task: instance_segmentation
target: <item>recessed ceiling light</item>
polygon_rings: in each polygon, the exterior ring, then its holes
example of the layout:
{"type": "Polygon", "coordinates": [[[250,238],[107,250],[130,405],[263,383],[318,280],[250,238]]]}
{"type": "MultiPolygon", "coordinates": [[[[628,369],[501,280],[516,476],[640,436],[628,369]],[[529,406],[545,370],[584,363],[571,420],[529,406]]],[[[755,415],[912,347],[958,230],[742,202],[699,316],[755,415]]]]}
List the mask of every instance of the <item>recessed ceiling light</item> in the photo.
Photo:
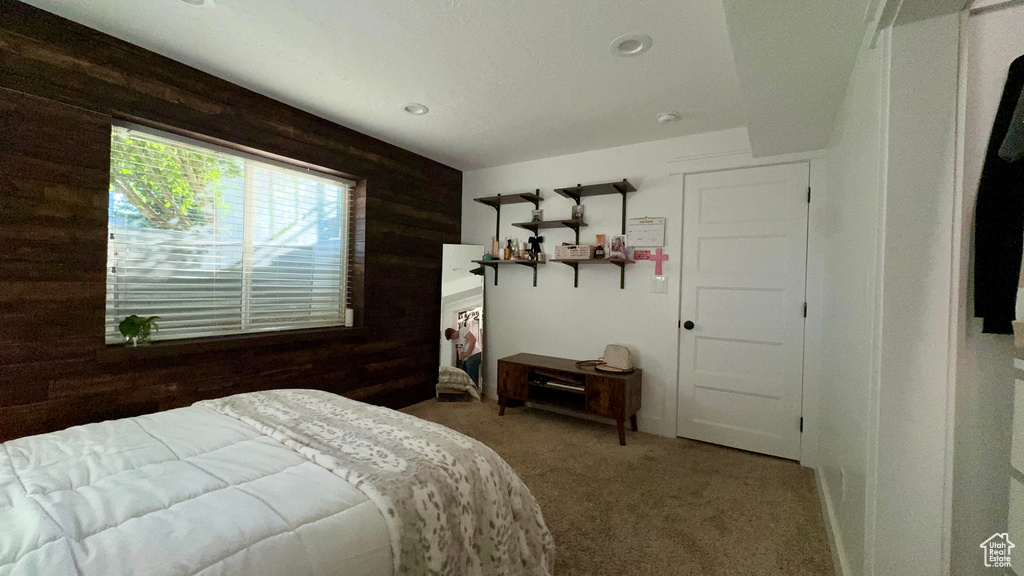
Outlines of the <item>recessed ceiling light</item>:
{"type": "Polygon", "coordinates": [[[407,113],[418,116],[427,114],[429,111],[428,107],[422,104],[416,103],[408,103],[403,108],[407,113]]]}
{"type": "Polygon", "coordinates": [[[680,119],[679,113],[675,112],[664,112],[657,115],[657,120],[659,124],[667,124],[672,123],[680,119]]]}
{"type": "Polygon", "coordinates": [[[637,34],[624,35],[617,38],[612,42],[610,47],[613,54],[624,57],[636,56],[645,52],[652,46],[652,40],[650,36],[637,34]]]}
{"type": "Polygon", "coordinates": [[[197,6],[212,5],[212,0],[179,0],[183,3],[192,6],[197,6]]]}

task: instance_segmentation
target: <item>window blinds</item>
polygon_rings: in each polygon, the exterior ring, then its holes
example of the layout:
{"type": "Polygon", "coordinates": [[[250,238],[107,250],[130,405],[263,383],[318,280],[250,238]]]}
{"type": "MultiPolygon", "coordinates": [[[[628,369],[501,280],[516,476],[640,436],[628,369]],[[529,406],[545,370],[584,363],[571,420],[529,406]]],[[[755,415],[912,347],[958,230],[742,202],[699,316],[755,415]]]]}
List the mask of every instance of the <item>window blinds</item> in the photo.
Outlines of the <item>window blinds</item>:
{"type": "Polygon", "coordinates": [[[159,316],[159,332],[153,333],[153,340],[211,336],[276,330],[343,325],[348,304],[349,226],[351,182],[303,171],[183,138],[136,127],[116,126],[112,129],[108,232],[106,342],[123,342],[117,324],[128,315],[159,316]]]}

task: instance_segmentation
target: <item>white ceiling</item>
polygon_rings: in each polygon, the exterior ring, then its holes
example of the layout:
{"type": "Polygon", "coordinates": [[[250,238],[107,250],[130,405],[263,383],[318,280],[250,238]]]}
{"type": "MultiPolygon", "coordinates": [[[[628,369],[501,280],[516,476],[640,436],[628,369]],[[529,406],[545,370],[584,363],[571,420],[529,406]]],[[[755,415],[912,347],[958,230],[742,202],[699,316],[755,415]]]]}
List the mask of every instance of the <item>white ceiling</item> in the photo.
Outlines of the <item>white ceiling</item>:
{"type": "MultiPolygon", "coordinates": [[[[903,0],[899,7],[899,14],[896,20],[897,25],[910,23],[945,14],[949,14],[960,11],[972,4],[971,0],[903,0]]],[[[978,7],[993,3],[989,1],[973,2],[978,7]]]]}
{"type": "Polygon", "coordinates": [[[27,0],[31,4],[154,51],[279,100],[463,170],[741,126],[745,123],[721,0],[593,0],[215,0],[215,7],[191,7],[179,0],[27,0]],[[635,32],[653,37],[651,51],[631,59],[612,55],[608,46],[615,37],[635,32]],[[681,122],[659,126],[655,116],[668,109],[684,113],[681,122]],[[407,102],[421,102],[431,109],[427,116],[411,116],[401,109],[407,102]]]}
{"type": "Polygon", "coordinates": [[[724,0],[739,81],[741,99],[754,156],[769,156],[824,148],[830,135],[836,114],[878,0],[724,0]]]}

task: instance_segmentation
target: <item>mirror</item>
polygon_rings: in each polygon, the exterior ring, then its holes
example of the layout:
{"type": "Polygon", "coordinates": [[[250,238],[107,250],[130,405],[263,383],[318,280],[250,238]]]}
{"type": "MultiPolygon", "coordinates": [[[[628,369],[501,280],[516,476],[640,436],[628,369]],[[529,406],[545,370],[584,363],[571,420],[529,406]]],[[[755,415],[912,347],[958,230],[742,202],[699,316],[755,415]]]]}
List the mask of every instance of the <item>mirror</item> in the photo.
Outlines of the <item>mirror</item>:
{"type": "Polygon", "coordinates": [[[484,279],[481,266],[472,261],[480,259],[485,250],[481,245],[459,245],[445,244],[443,249],[442,292],[440,327],[440,347],[438,397],[457,396],[461,393],[476,397],[482,394],[483,329],[484,317],[484,279]],[[453,367],[465,373],[446,371],[444,367],[453,367]],[[476,394],[469,390],[470,386],[474,387],[476,394]]]}

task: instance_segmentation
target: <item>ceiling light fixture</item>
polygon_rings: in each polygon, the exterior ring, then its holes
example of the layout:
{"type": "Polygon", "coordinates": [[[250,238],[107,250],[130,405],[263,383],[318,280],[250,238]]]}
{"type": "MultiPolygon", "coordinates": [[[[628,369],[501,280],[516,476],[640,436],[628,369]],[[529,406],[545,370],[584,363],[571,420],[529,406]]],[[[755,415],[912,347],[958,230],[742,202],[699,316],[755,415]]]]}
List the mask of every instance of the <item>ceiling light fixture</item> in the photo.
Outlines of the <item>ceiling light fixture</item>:
{"type": "Polygon", "coordinates": [[[404,105],[403,109],[408,113],[414,115],[421,116],[426,114],[429,112],[429,108],[423,104],[415,103],[410,103],[405,105],[404,105]]]}
{"type": "Polygon", "coordinates": [[[637,34],[622,35],[612,42],[610,47],[613,54],[623,57],[627,57],[636,56],[649,50],[652,45],[652,40],[650,36],[637,34]]]}
{"type": "Polygon", "coordinates": [[[663,112],[657,116],[657,120],[660,125],[669,124],[677,121],[680,119],[680,115],[676,112],[663,112]]]}
{"type": "Polygon", "coordinates": [[[212,5],[212,0],[179,0],[183,3],[192,6],[203,6],[208,4],[212,5]]]}

